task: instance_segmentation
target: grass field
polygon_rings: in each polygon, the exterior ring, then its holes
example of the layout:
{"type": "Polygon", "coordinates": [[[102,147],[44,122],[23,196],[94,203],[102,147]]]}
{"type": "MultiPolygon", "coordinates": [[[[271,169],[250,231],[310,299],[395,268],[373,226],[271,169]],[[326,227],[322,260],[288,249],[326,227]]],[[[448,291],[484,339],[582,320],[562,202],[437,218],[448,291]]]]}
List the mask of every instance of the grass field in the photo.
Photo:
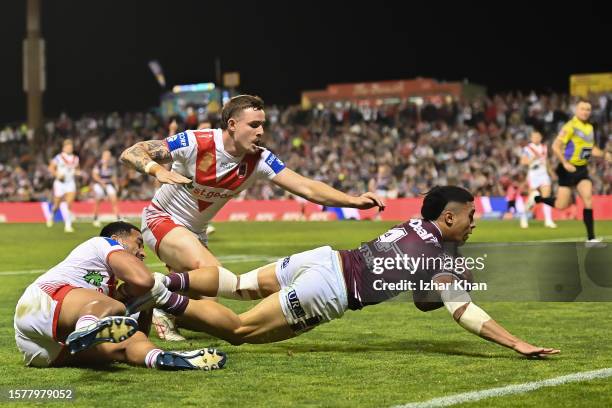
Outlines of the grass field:
{"type": "MultiPolygon", "coordinates": [[[[76,234],[63,234],[61,224],[49,230],[43,224],[0,224],[0,385],[5,399],[8,388],[74,388],[77,398],[70,406],[158,407],[187,406],[209,407],[306,406],[384,407],[428,400],[449,395],[547,379],[573,373],[612,367],[612,303],[482,303],[489,314],[513,333],[535,344],[560,348],[563,354],[547,360],[528,360],[511,351],[489,343],[466,332],[454,323],[444,309],[422,314],[408,302],[392,302],[345,314],[344,318],[322,326],[295,339],[277,344],[234,346],[199,333],[185,332],[188,341],[169,344],[152,339],[163,347],[185,350],[211,345],[220,347],[230,355],[226,369],[214,372],[162,372],[118,364],[102,369],[33,369],[24,367],[14,341],[13,321],[14,307],[24,288],[46,269],[63,259],[74,246],[97,233],[90,225],[76,224],[76,234]]],[[[276,258],[325,244],[340,248],[350,248],[375,237],[392,224],[381,222],[326,222],[286,223],[219,223],[210,243],[211,249],[233,272],[244,272],[276,258]]],[[[461,406],[581,407],[612,406],[612,377],[571,383],[519,394],[485,399],[461,406]]],[[[560,222],[558,230],[549,230],[536,223],[528,230],[520,230],[516,223],[489,221],[480,223],[472,236],[473,241],[504,241],[570,239],[583,240],[584,228],[581,222],[560,222]]],[[[611,240],[612,222],[596,222],[597,233],[611,240]]],[[[164,270],[158,260],[149,252],[146,262],[155,270],[164,270]]],[[[226,302],[235,311],[244,311],[250,303],[226,302]]]]}

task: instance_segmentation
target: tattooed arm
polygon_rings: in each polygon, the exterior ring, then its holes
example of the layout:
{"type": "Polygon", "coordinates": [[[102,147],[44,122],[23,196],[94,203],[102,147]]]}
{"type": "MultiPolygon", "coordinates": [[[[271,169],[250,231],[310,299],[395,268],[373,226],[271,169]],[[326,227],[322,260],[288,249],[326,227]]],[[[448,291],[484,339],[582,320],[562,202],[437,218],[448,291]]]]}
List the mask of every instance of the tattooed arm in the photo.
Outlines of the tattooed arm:
{"type": "Polygon", "coordinates": [[[177,173],[166,170],[161,164],[172,162],[172,156],[164,140],[152,140],[139,142],[125,150],[120,157],[121,162],[127,166],[136,170],[140,173],[154,175],[161,183],[174,184],[189,184],[191,180],[177,173]]]}

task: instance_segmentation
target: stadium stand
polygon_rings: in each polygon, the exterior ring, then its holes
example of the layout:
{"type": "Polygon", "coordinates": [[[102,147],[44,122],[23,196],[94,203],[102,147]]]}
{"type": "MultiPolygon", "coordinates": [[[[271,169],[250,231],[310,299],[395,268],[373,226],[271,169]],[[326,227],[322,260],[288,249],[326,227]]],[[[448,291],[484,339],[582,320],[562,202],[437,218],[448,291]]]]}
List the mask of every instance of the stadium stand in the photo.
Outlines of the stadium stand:
{"type": "MultiPolygon", "coordinates": [[[[341,190],[356,194],[372,188],[391,198],[414,197],[436,184],[459,184],[480,196],[503,196],[503,179],[523,180],[525,169],[518,164],[521,148],[526,143],[531,127],[543,132],[546,143],[550,143],[563,123],[572,115],[573,103],[569,96],[556,94],[548,95],[510,93],[471,101],[442,100],[438,103],[417,104],[406,102],[375,107],[341,103],[320,104],[309,110],[293,107],[284,108],[268,107],[265,144],[286,162],[288,166],[302,174],[324,181],[341,190]]],[[[154,113],[86,114],[75,120],[64,114],[54,120],[47,120],[44,129],[45,142],[34,155],[30,147],[31,133],[24,125],[7,126],[0,130],[0,201],[44,201],[49,198],[52,180],[47,170],[49,159],[59,151],[63,138],[69,137],[75,140],[75,152],[80,156],[83,175],[80,181],[79,200],[88,199],[92,194],[90,186],[92,168],[104,149],[110,149],[115,157],[125,148],[141,140],[167,137],[167,124],[154,113]]],[[[593,107],[592,121],[601,147],[612,145],[612,94],[592,99],[593,107]]],[[[121,200],[146,200],[152,196],[156,187],[153,179],[123,168],[120,177],[121,200]]],[[[595,194],[612,194],[612,168],[597,160],[590,169],[595,194]]],[[[267,183],[260,183],[244,192],[242,199],[267,199],[282,198],[284,193],[274,189],[267,183]]]]}

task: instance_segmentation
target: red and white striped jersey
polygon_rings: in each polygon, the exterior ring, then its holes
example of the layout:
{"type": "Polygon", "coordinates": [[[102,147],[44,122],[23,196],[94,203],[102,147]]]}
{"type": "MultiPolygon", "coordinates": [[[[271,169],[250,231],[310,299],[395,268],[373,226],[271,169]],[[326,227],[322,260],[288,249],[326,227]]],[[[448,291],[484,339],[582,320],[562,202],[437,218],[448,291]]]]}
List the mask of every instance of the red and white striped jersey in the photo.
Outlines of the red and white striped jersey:
{"type": "Polygon", "coordinates": [[[192,180],[190,185],[173,185],[165,184],[156,192],[152,202],[158,209],[168,214],[195,233],[201,233],[219,210],[232,198],[261,178],[272,179],[285,168],[284,163],[268,150],[262,147],[256,154],[247,154],[241,157],[235,157],[226,152],[224,148],[221,129],[189,130],[169,137],[165,139],[173,159],[172,170],[192,180]]]}
{"type": "Polygon", "coordinates": [[[34,283],[51,296],[62,286],[69,285],[82,288],[93,289],[110,296],[114,294],[115,282],[115,277],[108,263],[108,259],[111,253],[125,249],[118,242],[112,239],[103,237],[94,237],[77,246],[63,261],[36,279],[34,283]]]}
{"type": "Polygon", "coordinates": [[[61,181],[66,183],[74,181],[75,177],[76,170],[79,165],[79,157],[73,154],[67,154],[62,152],[56,155],[52,160],[56,165],[56,173],[59,177],[60,174],[63,178],[61,181]]]}
{"type": "Polygon", "coordinates": [[[542,143],[538,144],[530,143],[523,148],[523,154],[533,160],[529,166],[530,170],[537,170],[541,169],[546,170],[547,156],[547,146],[542,143]]]}

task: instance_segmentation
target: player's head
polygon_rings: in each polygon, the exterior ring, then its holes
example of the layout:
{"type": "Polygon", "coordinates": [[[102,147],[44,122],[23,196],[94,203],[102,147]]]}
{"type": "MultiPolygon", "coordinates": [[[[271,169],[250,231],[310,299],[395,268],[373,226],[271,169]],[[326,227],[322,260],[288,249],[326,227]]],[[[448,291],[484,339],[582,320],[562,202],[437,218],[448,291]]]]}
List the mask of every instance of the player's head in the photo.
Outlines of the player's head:
{"type": "Polygon", "coordinates": [[[246,95],[239,95],[230,99],[223,107],[221,114],[221,128],[228,131],[235,141],[237,149],[241,152],[247,152],[254,153],[258,150],[258,146],[264,131],[263,127],[265,120],[264,103],[262,99],[256,96],[246,95]]]}
{"type": "Polygon", "coordinates": [[[101,160],[104,162],[107,162],[111,160],[112,156],[112,154],[110,150],[104,150],[102,154],[101,160]]]}
{"type": "Polygon", "coordinates": [[[74,150],[74,147],[72,139],[64,139],[62,146],[62,152],[69,154],[72,154],[74,150]]]}
{"type": "Polygon", "coordinates": [[[143,239],[140,230],[132,224],[121,221],[117,221],[104,226],[100,233],[100,236],[110,238],[116,240],[127,251],[142,260],[145,258],[143,239]]]}
{"type": "Polygon", "coordinates": [[[591,113],[591,108],[592,110],[591,104],[588,100],[584,99],[580,99],[577,104],[575,110],[575,116],[580,120],[584,122],[588,121],[590,117],[591,113]]]}
{"type": "Polygon", "coordinates": [[[463,188],[455,186],[439,186],[431,189],[425,196],[421,210],[422,217],[426,220],[435,221],[442,231],[442,236],[444,241],[451,241],[459,243],[464,243],[468,238],[475,226],[474,219],[474,197],[470,192],[463,188]]]}
{"type": "Polygon", "coordinates": [[[538,131],[537,130],[533,130],[531,133],[530,138],[532,143],[536,144],[540,144],[541,143],[543,138],[542,134],[538,131]]]}

